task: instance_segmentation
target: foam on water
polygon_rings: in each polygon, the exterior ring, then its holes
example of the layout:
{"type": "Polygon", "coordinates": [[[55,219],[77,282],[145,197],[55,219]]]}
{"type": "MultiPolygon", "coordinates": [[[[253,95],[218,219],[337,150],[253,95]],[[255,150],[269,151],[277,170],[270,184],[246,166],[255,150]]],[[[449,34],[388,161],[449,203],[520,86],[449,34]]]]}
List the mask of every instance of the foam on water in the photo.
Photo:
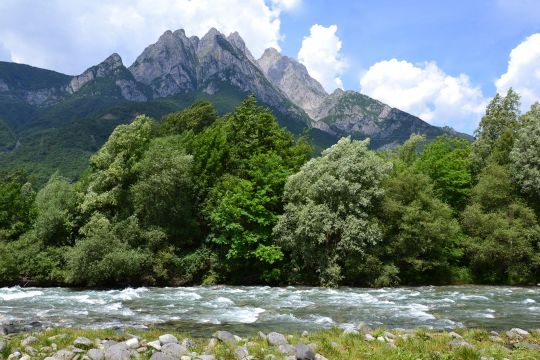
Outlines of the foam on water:
{"type": "Polygon", "coordinates": [[[43,291],[35,290],[29,290],[23,289],[18,286],[14,287],[4,288],[0,289],[0,299],[5,301],[20,300],[18,299],[32,298],[43,295],[43,291]]]}

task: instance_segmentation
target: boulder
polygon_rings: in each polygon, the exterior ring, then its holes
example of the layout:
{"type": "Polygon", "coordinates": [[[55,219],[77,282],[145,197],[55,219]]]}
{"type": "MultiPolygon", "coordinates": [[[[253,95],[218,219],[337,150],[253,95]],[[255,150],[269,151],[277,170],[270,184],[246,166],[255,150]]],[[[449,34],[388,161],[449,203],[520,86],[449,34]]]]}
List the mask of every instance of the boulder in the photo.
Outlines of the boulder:
{"type": "Polygon", "coordinates": [[[161,352],[165,354],[175,358],[175,359],[179,359],[182,355],[187,353],[189,352],[187,348],[177,343],[167,343],[163,345],[162,344],[161,352]]]}
{"type": "Polygon", "coordinates": [[[132,350],[128,349],[126,344],[124,342],[120,343],[117,343],[105,349],[105,359],[108,360],[130,360],[132,355],[132,350]]]}
{"type": "Polygon", "coordinates": [[[327,358],[319,354],[316,354],[315,356],[315,360],[328,360],[327,358]]]}
{"type": "Polygon", "coordinates": [[[161,352],[155,352],[150,358],[150,360],[175,360],[179,359],[179,358],[171,356],[172,355],[165,354],[161,352]]]}
{"type": "Polygon", "coordinates": [[[364,322],[360,322],[357,326],[357,330],[360,332],[365,334],[373,332],[372,331],[372,329],[364,322]]]}
{"type": "Polygon", "coordinates": [[[165,334],[158,337],[161,344],[162,345],[169,343],[178,343],[178,341],[176,337],[174,335],[170,334],[165,334]]]}
{"type": "Polygon", "coordinates": [[[275,346],[284,345],[288,344],[288,342],[284,335],[276,332],[272,332],[267,335],[267,340],[270,345],[275,346]]]}
{"type": "Polygon", "coordinates": [[[136,349],[140,347],[140,344],[139,339],[135,338],[132,338],[125,341],[126,345],[129,349],[136,349]]]}
{"type": "Polygon", "coordinates": [[[161,350],[161,342],[158,340],[154,341],[152,341],[147,343],[147,346],[159,351],[161,350]]]}
{"type": "Polygon", "coordinates": [[[202,354],[204,355],[200,355],[195,359],[200,360],[215,360],[215,359],[214,355],[208,354],[202,354]]]}
{"type": "Polygon", "coordinates": [[[448,333],[448,337],[449,336],[454,339],[463,339],[463,337],[457,333],[452,331],[448,333]]]}
{"type": "Polygon", "coordinates": [[[86,353],[87,357],[91,360],[104,360],[105,356],[105,354],[103,350],[99,349],[91,349],[86,353]]]}
{"type": "Polygon", "coordinates": [[[39,341],[38,338],[37,338],[33,336],[29,336],[22,340],[20,344],[23,347],[25,347],[31,344],[39,341]]]}
{"type": "Polygon", "coordinates": [[[463,340],[459,339],[457,339],[449,342],[448,345],[449,345],[454,348],[464,347],[471,348],[475,348],[467,342],[463,340]]]}
{"type": "Polygon", "coordinates": [[[213,337],[225,343],[231,344],[235,344],[237,341],[237,340],[233,334],[227,331],[218,331],[213,334],[213,337]]]}
{"type": "Polygon", "coordinates": [[[540,350],[540,345],[528,342],[519,342],[513,344],[514,348],[527,348],[533,350],[540,350]]]}
{"type": "Polygon", "coordinates": [[[187,338],[184,338],[180,344],[188,349],[192,348],[197,346],[195,342],[191,339],[187,338]]]}
{"type": "Polygon", "coordinates": [[[296,354],[296,359],[299,360],[314,360],[315,358],[315,352],[309,347],[303,344],[297,344],[295,348],[296,354]]]}
{"type": "Polygon", "coordinates": [[[77,337],[74,341],[74,343],[73,343],[75,347],[83,349],[88,349],[92,347],[94,345],[92,341],[89,339],[85,337],[77,337]]]}
{"type": "Polygon", "coordinates": [[[364,335],[364,339],[367,341],[374,341],[375,339],[376,338],[372,335],[368,333],[364,335]]]}
{"type": "Polygon", "coordinates": [[[291,355],[296,353],[295,347],[287,343],[288,344],[282,344],[278,346],[278,351],[283,354],[287,354],[291,355]]]}
{"type": "Polygon", "coordinates": [[[71,360],[75,357],[75,353],[65,349],[62,349],[55,353],[52,357],[55,360],[71,360]]]}
{"type": "Polygon", "coordinates": [[[235,349],[235,355],[237,359],[241,360],[245,360],[249,358],[249,353],[246,347],[244,346],[240,346],[235,349]]]}

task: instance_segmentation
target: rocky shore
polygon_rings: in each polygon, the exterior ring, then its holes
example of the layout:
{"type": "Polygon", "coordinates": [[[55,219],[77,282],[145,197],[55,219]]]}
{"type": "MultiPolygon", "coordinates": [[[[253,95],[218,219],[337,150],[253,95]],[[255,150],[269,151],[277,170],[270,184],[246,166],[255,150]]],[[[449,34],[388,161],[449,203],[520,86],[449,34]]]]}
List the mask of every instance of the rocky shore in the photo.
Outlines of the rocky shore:
{"type": "Polygon", "coordinates": [[[250,337],[240,337],[224,330],[215,332],[210,338],[192,338],[182,333],[160,333],[158,329],[142,330],[90,330],[54,328],[14,334],[0,335],[0,359],[15,360],[45,359],[50,360],[120,360],[139,359],[162,360],[247,360],[251,359],[272,360],[379,359],[477,359],[485,360],[514,359],[540,359],[540,329],[528,330],[513,328],[507,331],[499,332],[476,329],[462,329],[448,332],[396,329],[371,329],[366,323],[359,323],[355,328],[326,330],[287,335],[275,332],[264,333],[260,332],[250,337]]]}

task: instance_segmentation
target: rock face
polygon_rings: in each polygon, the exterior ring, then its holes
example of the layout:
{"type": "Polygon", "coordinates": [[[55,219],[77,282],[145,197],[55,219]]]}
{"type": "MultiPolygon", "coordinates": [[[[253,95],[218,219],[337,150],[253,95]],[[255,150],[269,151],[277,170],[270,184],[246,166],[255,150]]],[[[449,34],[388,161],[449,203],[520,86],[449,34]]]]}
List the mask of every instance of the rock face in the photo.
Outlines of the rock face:
{"type": "Polygon", "coordinates": [[[272,84],[284,92],[293,102],[304,110],[313,119],[315,119],[317,110],[324,100],[328,95],[320,83],[311,77],[304,65],[300,63],[296,60],[286,56],[282,56],[275,48],[268,48],[263,54],[258,63],[261,69],[272,84]]]}

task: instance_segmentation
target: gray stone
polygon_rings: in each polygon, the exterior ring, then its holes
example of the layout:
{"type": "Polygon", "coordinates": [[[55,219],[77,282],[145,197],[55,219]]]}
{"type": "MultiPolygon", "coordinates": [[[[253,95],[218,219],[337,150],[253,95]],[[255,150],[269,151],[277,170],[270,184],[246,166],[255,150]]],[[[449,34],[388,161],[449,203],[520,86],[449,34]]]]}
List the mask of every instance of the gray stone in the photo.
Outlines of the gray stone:
{"type": "Polygon", "coordinates": [[[516,348],[527,348],[533,350],[540,350],[540,345],[528,342],[517,342],[519,343],[515,343],[512,345],[516,348]]]}
{"type": "Polygon", "coordinates": [[[315,356],[315,360],[328,360],[327,358],[319,354],[316,354],[315,356]]]}
{"type": "Polygon", "coordinates": [[[59,334],[52,336],[48,337],[48,340],[52,342],[53,342],[57,341],[62,340],[68,337],[68,335],[66,334],[59,334]]]}
{"type": "Polygon", "coordinates": [[[318,347],[317,344],[313,343],[310,343],[306,345],[314,352],[316,352],[318,347]]]}
{"type": "Polygon", "coordinates": [[[295,349],[296,353],[296,358],[299,360],[314,360],[315,358],[315,352],[309,347],[301,343],[296,345],[295,349]]]}
{"type": "Polygon", "coordinates": [[[395,339],[395,335],[387,331],[384,331],[383,334],[384,337],[388,339],[395,339]]]}
{"type": "Polygon", "coordinates": [[[147,347],[148,346],[156,350],[161,350],[161,342],[158,340],[154,341],[152,341],[147,343],[147,347]]]}
{"type": "Polygon", "coordinates": [[[189,352],[187,348],[177,343],[167,343],[163,345],[162,344],[161,352],[167,355],[172,356],[179,359],[181,355],[185,354],[189,352]]]}
{"type": "Polygon", "coordinates": [[[343,331],[342,335],[357,335],[360,333],[357,330],[348,328],[343,331]]]}
{"type": "Polygon", "coordinates": [[[509,331],[524,337],[531,335],[529,333],[529,332],[519,328],[513,328],[509,331]]]}
{"type": "Polygon", "coordinates": [[[213,336],[214,337],[221,341],[225,343],[231,344],[235,344],[237,341],[234,335],[231,333],[227,331],[218,331],[214,333],[213,336]]]}
{"type": "Polygon", "coordinates": [[[214,355],[208,354],[202,354],[204,355],[200,355],[196,358],[199,360],[215,360],[215,359],[214,355]]]}
{"type": "Polygon", "coordinates": [[[32,358],[28,355],[24,355],[18,360],[29,360],[32,358]]]}
{"type": "Polygon", "coordinates": [[[372,331],[372,329],[364,322],[360,322],[357,326],[357,330],[362,333],[365,334],[371,333],[372,331]]]}
{"type": "Polygon", "coordinates": [[[131,349],[136,349],[140,347],[140,343],[138,339],[136,338],[132,338],[125,341],[127,347],[131,349]]]}
{"type": "Polygon", "coordinates": [[[376,338],[372,335],[368,333],[369,334],[365,334],[364,337],[364,339],[367,341],[374,341],[375,339],[376,338]]]}
{"type": "Polygon", "coordinates": [[[91,349],[87,352],[87,356],[92,360],[102,360],[105,358],[105,354],[103,350],[99,349],[91,349]]]}
{"type": "Polygon", "coordinates": [[[190,349],[197,346],[195,342],[191,339],[187,338],[184,338],[181,343],[181,345],[188,349],[190,349]]]}
{"type": "Polygon", "coordinates": [[[301,335],[302,337],[306,337],[309,336],[309,332],[304,330],[301,335]]]}
{"type": "Polygon", "coordinates": [[[27,346],[31,344],[39,341],[38,338],[37,338],[33,336],[29,336],[21,341],[20,345],[23,347],[27,346]]]}
{"type": "Polygon", "coordinates": [[[89,339],[85,337],[77,337],[74,341],[73,345],[79,348],[86,349],[90,348],[94,345],[92,341],[89,339]]]}
{"type": "Polygon", "coordinates": [[[180,357],[176,357],[168,354],[165,354],[161,352],[155,352],[150,358],[150,360],[175,360],[180,359],[180,357]]]}
{"type": "Polygon", "coordinates": [[[60,350],[53,355],[52,358],[56,360],[71,360],[75,357],[75,353],[74,353],[71,351],[65,349],[61,349],[63,350],[60,350]]]}
{"type": "Polygon", "coordinates": [[[128,349],[126,344],[122,342],[123,343],[117,343],[105,349],[105,359],[108,360],[130,360],[132,354],[132,350],[128,349]]]}
{"type": "Polygon", "coordinates": [[[4,341],[0,341],[0,352],[3,352],[7,346],[7,343],[4,341]]]}
{"type": "Polygon", "coordinates": [[[288,342],[284,335],[280,333],[274,332],[272,332],[267,335],[267,340],[270,345],[275,346],[284,345],[288,344],[288,342]]]}
{"type": "Polygon", "coordinates": [[[448,333],[448,337],[449,336],[454,339],[463,339],[463,337],[457,333],[452,331],[448,333]]]}
{"type": "Polygon", "coordinates": [[[459,339],[455,339],[457,340],[453,340],[448,343],[451,347],[456,348],[460,347],[475,348],[467,342],[463,340],[459,339]]]}
{"type": "Polygon", "coordinates": [[[161,345],[169,343],[178,343],[178,341],[176,337],[174,335],[170,334],[165,334],[160,336],[159,335],[159,340],[161,344],[161,345]]]}
{"type": "Polygon", "coordinates": [[[240,360],[244,360],[249,358],[249,353],[246,347],[242,346],[235,348],[235,354],[236,358],[240,360]]]}
{"type": "Polygon", "coordinates": [[[287,343],[288,344],[282,344],[278,346],[278,351],[283,354],[295,354],[296,352],[295,347],[287,343]]]}
{"type": "Polygon", "coordinates": [[[267,338],[266,334],[262,333],[264,332],[259,331],[258,333],[258,337],[263,340],[267,340],[267,338]]]}

